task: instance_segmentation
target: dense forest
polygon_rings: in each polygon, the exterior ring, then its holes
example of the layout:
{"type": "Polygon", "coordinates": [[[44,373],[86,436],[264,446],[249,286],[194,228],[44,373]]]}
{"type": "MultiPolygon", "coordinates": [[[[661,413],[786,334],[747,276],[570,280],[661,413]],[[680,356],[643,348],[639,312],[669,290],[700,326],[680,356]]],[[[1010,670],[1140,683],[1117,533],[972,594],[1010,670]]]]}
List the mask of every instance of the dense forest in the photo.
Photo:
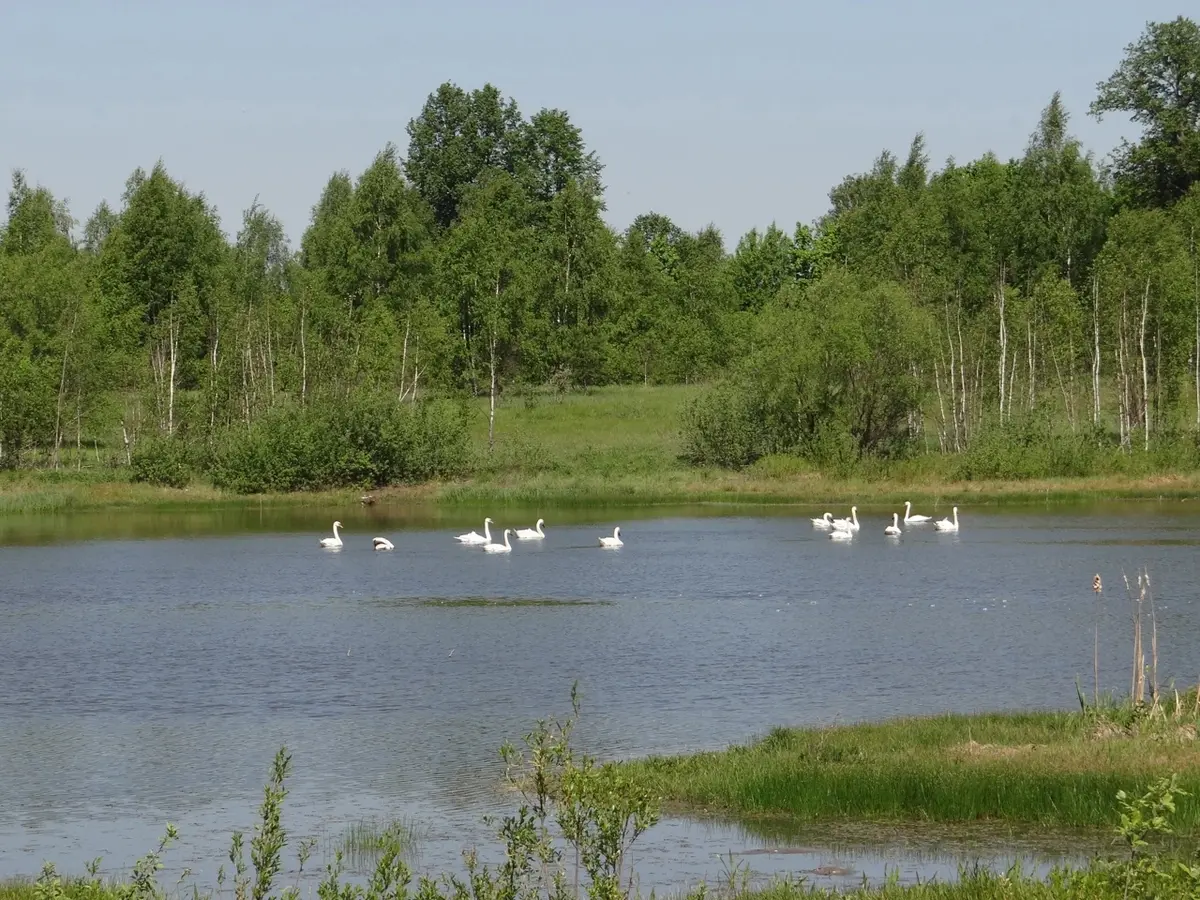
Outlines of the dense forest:
{"type": "Polygon", "coordinates": [[[334,172],[319,197],[298,248],[290,247],[278,219],[254,202],[228,237],[207,199],[174,179],[163,162],[132,172],[117,207],[102,203],[81,226],[51,191],[14,172],[0,244],[0,467],[129,466],[142,479],[181,485],[195,472],[243,492],[415,480],[464,471],[468,400],[546,384],[567,392],[608,384],[705,382],[711,386],[682,416],[687,454],[694,463],[738,467],[779,452],[835,466],[921,454],[970,458],[965,476],[1004,475],[1014,447],[1038,447],[1067,475],[1091,454],[1156,454],[1194,467],[1200,435],[1200,26],[1182,17],[1147,26],[1090,103],[1092,116],[1130,116],[1143,133],[1099,161],[1074,138],[1059,94],[1050,95],[1021,157],[1004,161],[993,155],[932,168],[921,133],[900,156],[887,151],[830,190],[830,209],[812,225],[749,231],[730,252],[715,227],[689,234],[660,212],[641,215],[620,233],[604,222],[603,166],[566,111],[546,108],[527,116],[495,87],[439,86],[407,126],[407,153],[389,143],[361,173],[334,172]]]}

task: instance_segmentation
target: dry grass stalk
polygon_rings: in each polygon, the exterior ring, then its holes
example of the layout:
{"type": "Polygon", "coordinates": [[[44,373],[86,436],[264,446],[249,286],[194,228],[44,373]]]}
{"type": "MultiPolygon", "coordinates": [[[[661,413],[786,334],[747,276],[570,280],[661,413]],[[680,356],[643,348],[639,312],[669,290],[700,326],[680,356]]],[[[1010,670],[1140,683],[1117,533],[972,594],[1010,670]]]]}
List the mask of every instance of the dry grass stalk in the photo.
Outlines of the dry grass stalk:
{"type": "MultiPolygon", "coordinates": [[[[1098,637],[1100,609],[1098,604],[1094,626],[1094,707],[1099,709],[1099,641],[1098,637]]],[[[1103,587],[1101,577],[1098,572],[1094,577],[1092,587],[1098,598],[1102,595],[1103,587]]]]}
{"type": "Polygon", "coordinates": [[[1158,678],[1158,660],[1156,610],[1148,570],[1144,571],[1144,590],[1149,599],[1150,607],[1151,631],[1151,686],[1152,708],[1157,709],[1160,704],[1160,694],[1158,678]]]}
{"type": "Polygon", "coordinates": [[[1135,596],[1127,576],[1122,573],[1127,595],[1133,604],[1133,663],[1130,698],[1135,705],[1142,705],[1145,700],[1145,659],[1142,633],[1143,613],[1143,603],[1145,599],[1145,591],[1142,577],[1140,573],[1137,579],[1139,591],[1135,596]]]}

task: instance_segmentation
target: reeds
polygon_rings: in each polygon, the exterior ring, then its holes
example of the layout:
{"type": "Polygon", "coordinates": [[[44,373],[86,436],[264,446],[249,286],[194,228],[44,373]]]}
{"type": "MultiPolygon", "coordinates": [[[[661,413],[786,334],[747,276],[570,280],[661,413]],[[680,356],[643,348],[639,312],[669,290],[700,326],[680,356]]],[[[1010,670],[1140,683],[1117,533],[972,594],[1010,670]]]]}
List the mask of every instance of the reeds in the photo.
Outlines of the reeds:
{"type": "Polygon", "coordinates": [[[369,865],[386,853],[393,851],[402,857],[412,853],[417,843],[417,830],[415,824],[408,820],[391,819],[387,820],[367,816],[347,825],[340,834],[328,842],[325,854],[332,856],[340,852],[347,864],[354,868],[360,868],[365,864],[369,865]]]}

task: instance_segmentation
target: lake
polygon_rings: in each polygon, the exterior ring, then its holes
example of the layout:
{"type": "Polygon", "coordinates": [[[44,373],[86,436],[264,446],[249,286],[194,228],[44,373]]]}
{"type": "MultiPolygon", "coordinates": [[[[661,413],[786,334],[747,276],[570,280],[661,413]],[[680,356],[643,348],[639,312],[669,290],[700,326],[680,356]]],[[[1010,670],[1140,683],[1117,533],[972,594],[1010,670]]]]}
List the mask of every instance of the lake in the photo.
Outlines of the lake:
{"type": "MultiPolygon", "coordinates": [[[[893,510],[859,508],[862,530],[851,543],[836,543],[809,524],[825,508],[721,506],[590,510],[283,509],[251,506],[176,512],[120,512],[0,518],[0,807],[0,877],[36,873],[47,858],[71,873],[99,855],[105,872],[124,872],[175,822],[182,836],[166,857],[167,873],[189,866],[200,883],[211,886],[235,828],[251,828],[273,754],[286,743],[295,767],[284,818],[292,833],[329,841],[362,817],[403,818],[419,825],[418,870],[460,870],[460,852],[472,844],[496,858],[482,815],[507,808],[497,749],[506,740],[517,742],[539,716],[567,714],[571,683],[578,679],[583,699],[579,744],[603,758],[721,748],[783,724],[819,724],[911,714],[1076,705],[1075,678],[1090,690],[1094,623],[1101,621],[1102,688],[1128,689],[1131,627],[1120,573],[1150,568],[1158,616],[1161,679],[1193,684],[1200,673],[1199,510],[1193,502],[961,508],[959,534],[910,525],[899,540],[883,536],[893,510]],[[502,527],[529,527],[542,515],[548,537],[496,556],[455,542],[453,535],[481,527],[487,513],[502,527]],[[319,549],[334,517],[344,522],[342,551],[319,549]],[[625,547],[605,551],[596,540],[620,524],[625,547]],[[394,540],[394,552],[372,552],[376,533],[394,540]],[[1090,590],[1096,572],[1105,580],[1101,599],[1090,590]]],[[[951,877],[963,862],[1050,864],[1066,851],[1035,836],[1006,835],[978,844],[947,834],[937,839],[757,833],[740,824],[668,819],[644,836],[634,858],[643,891],[719,877],[732,853],[759,875],[838,864],[875,879],[894,868],[904,877],[951,877]]]]}

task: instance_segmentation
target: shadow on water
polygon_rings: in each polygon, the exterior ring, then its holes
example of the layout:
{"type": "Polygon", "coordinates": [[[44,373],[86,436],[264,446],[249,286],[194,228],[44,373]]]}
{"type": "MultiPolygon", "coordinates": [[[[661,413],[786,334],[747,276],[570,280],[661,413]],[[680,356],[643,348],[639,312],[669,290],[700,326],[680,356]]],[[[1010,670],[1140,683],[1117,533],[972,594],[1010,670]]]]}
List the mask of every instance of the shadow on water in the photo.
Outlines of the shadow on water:
{"type": "Polygon", "coordinates": [[[500,597],[481,597],[440,598],[434,597],[400,601],[423,606],[462,608],[522,607],[566,607],[589,606],[611,606],[615,604],[610,600],[589,600],[545,598],[500,597]]]}
{"type": "MultiPolygon", "coordinates": [[[[262,505],[251,503],[190,510],[125,509],[68,513],[25,513],[0,515],[0,545],[29,546],[99,540],[118,541],[312,533],[316,537],[328,536],[333,520],[341,521],[344,540],[383,533],[447,529],[449,537],[472,529],[482,534],[484,517],[494,518],[493,537],[501,542],[504,527],[532,527],[538,518],[548,518],[544,511],[505,506],[501,511],[492,508],[442,507],[428,503],[364,506],[355,501],[340,505],[295,507],[262,505]]],[[[545,526],[548,532],[558,527],[621,520],[644,520],[671,517],[707,518],[716,516],[781,514],[776,510],[698,504],[675,506],[634,506],[616,510],[605,508],[557,508],[545,526]]],[[[541,542],[514,542],[525,551],[540,549],[541,542]]]]}
{"type": "MultiPolygon", "coordinates": [[[[828,509],[838,515],[848,514],[848,504],[810,503],[787,504],[703,503],[648,505],[555,506],[553,510],[535,506],[440,505],[429,502],[380,503],[368,507],[350,498],[344,503],[306,506],[272,505],[251,500],[191,509],[132,508],[59,513],[16,513],[0,516],[0,545],[28,546],[99,540],[150,540],[242,535],[311,533],[325,536],[335,518],[343,523],[343,534],[357,535],[437,529],[481,531],[484,517],[494,518],[493,534],[501,541],[504,527],[532,527],[538,518],[545,518],[548,533],[561,526],[676,518],[806,518],[828,509]]],[[[989,503],[960,509],[960,516],[980,524],[1017,513],[1024,517],[1059,519],[1069,532],[1074,526],[1095,530],[1097,517],[1119,513],[1122,517],[1155,518],[1159,527],[1173,527],[1164,517],[1192,517],[1197,504],[1180,501],[1156,500],[1082,500],[1075,502],[1033,503],[989,503]]],[[[858,504],[860,518],[891,515],[893,504],[858,504]]],[[[923,512],[941,517],[949,514],[949,501],[920,507],[923,512]]],[[[537,548],[541,542],[518,542],[524,550],[537,548]]],[[[1117,536],[1114,544],[1136,544],[1117,536]]],[[[1194,543],[1191,538],[1180,538],[1180,543],[1194,543]]]]}

